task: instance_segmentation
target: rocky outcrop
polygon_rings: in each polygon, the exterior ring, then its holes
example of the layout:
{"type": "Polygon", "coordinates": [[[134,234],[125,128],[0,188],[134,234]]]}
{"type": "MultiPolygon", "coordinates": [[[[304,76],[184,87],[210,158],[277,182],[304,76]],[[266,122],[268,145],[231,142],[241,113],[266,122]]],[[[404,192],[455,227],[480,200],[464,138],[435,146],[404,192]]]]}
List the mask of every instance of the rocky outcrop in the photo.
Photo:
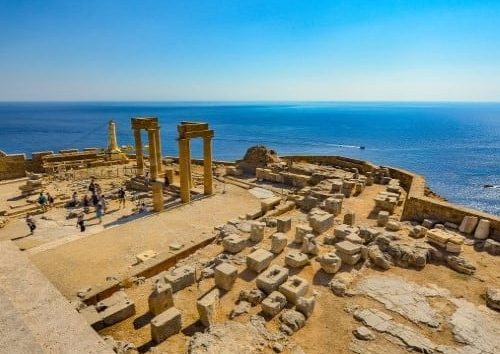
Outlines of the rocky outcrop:
{"type": "Polygon", "coordinates": [[[280,160],[277,154],[274,150],[269,149],[262,145],[257,145],[249,148],[246,152],[244,156],[243,160],[238,161],[237,167],[241,169],[246,173],[254,174],[256,169],[256,168],[265,167],[269,164],[280,162],[280,160]]]}

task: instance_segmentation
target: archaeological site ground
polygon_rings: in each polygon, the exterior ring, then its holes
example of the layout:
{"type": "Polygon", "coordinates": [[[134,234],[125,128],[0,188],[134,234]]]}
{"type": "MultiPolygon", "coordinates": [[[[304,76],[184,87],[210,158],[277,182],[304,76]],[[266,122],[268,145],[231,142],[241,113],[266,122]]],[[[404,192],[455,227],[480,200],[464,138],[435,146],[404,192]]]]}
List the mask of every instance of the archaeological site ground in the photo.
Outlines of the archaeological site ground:
{"type": "Polygon", "coordinates": [[[133,117],[130,123],[136,146],[126,149],[117,143],[115,122],[109,121],[107,147],[38,152],[14,155],[0,152],[0,353],[189,353],[193,354],[266,353],[343,353],[374,354],[387,353],[500,354],[500,217],[449,203],[426,187],[424,176],[397,168],[339,156],[284,156],[264,146],[251,146],[239,161],[213,161],[212,138],[218,134],[207,123],[179,122],[176,137],[180,156],[162,156],[160,122],[157,117],[133,117]],[[202,139],[203,160],[191,158],[191,140],[202,139]],[[31,234],[28,224],[36,226],[31,234]],[[53,203],[44,200],[50,194],[53,203]]]}

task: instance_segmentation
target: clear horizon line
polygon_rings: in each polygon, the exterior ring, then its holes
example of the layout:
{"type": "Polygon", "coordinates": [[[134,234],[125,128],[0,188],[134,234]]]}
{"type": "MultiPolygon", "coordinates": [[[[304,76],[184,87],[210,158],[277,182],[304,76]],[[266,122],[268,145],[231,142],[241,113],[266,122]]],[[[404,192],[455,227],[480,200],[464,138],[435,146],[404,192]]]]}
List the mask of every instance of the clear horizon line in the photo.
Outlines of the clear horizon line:
{"type": "Polygon", "coordinates": [[[500,100],[265,100],[267,99],[259,100],[190,100],[125,100],[92,100],[88,99],[82,100],[4,100],[0,99],[0,103],[472,103],[499,104],[500,100]]]}

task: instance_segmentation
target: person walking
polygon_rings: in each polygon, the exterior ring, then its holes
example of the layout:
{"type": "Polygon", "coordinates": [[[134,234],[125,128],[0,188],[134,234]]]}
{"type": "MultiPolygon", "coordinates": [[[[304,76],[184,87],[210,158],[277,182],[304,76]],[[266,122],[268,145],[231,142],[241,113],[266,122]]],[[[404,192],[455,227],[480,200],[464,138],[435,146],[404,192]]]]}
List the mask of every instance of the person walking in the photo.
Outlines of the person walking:
{"type": "Polygon", "coordinates": [[[125,208],[126,197],[126,193],[123,187],[120,187],[119,192],[118,190],[119,207],[120,208],[122,207],[122,203],[124,208],[125,208]]]}
{"type": "Polygon", "coordinates": [[[92,194],[93,196],[95,193],[95,183],[94,178],[92,178],[90,183],[88,189],[92,194]]]}
{"type": "Polygon", "coordinates": [[[48,194],[47,192],[47,197],[48,205],[51,209],[54,205],[54,199],[49,192],[48,194]]]}
{"type": "Polygon", "coordinates": [[[170,183],[169,179],[167,175],[168,174],[165,174],[164,179],[164,188],[167,189],[169,187],[170,183]]]}
{"type": "Polygon", "coordinates": [[[33,235],[36,228],[36,224],[34,219],[29,212],[26,216],[26,223],[30,230],[30,235],[33,235]]]}
{"type": "Polygon", "coordinates": [[[80,231],[83,232],[84,232],[86,228],[85,225],[84,215],[86,215],[82,212],[80,212],[77,217],[77,227],[80,227],[80,231]]]}
{"type": "Polygon", "coordinates": [[[95,207],[96,217],[99,221],[99,224],[103,223],[102,222],[102,218],[104,214],[104,208],[100,200],[95,207]]]}

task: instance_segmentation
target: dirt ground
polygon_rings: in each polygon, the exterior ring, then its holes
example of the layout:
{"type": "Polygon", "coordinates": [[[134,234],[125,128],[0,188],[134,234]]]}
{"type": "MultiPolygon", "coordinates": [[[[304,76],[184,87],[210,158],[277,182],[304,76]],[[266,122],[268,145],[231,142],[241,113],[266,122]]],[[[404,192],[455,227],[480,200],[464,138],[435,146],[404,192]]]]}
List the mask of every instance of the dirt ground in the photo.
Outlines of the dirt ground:
{"type": "MultiPolygon", "coordinates": [[[[328,285],[333,276],[322,271],[319,264],[313,257],[309,265],[301,269],[289,268],[291,275],[296,274],[310,283],[309,295],[316,294],[317,300],[313,315],[307,320],[306,325],[292,336],[292,340],[296,343],[307,353],[351,353],[352,331],[360,325],[346,309],[355,305],[379,309],[383,309],[383,305],[366,296],[338,297],[333,294],[328,285]]],[[[456,297],[461,297],[477,305],[484,305],[483,295],[487,286],[499,287],[500,283],[498,272],[500,260],[485,253],[479,253],[473,250],[472,246],[464,246],[463,255],[478,267],[474,276],[468,276],[457,273],[443,265],[429,264],[422,270],[406,269],[395,267],[383,272],[376,269],[363,267],[360,263],[354,267],[344,265],[340,272],[348,274],[354,279],[353,286],[361,279],[374,275],[389,275],[399,276],[421,285],[436,284],[449,290],[456,297]]],[[[183,330],[156,347],[159,352],[176,354],[185,353],[190,335],[205,329],[198,320],[196,301],[215,286],[212,278],[202,280],[197,284],[178,292],[174,296],[175,306],[182,312],[183,330]]],[[[143,353],[156,344],[150,341],[149,321],[152,316],[148,312],[147,299],[151,291],[151,279],[144,284],[126,289],[127,294],[136,302],[136,315],[115,325],[101,331],[101,335],[112,335],[115,339],[132,341],[143,353]]],[[[241,290],[255,288],[256,274],[246,269],[245,256],[253,249],[249,247],[233,258],[233,263],[238,266],[239,276],[232,290],[222,295],[216,322],[224,322],[235,305],[241,290]]],[[[373,216],[374,203],[373,199],[378,192],[384,190],[383,186],[375,185],[368,188],[358,197],[344,200],[344,210],[355,210],[357,226],[364,224],[375,227],[376,221],[373,216]]],[[[445,325],[438,329],[420,328],[397,314],[395,318],[409,326],[424,332],[427,336],[437,343],[445,345],[457,345],[449,327],[445,325]]],[[[285,251],[275,257],[272,263],[284,266],[284,255],[291,249],[300,248],[293,243],[295,225],[306,222],[306,214],[298,210],[294,210],[286,215],[292,216],[292,230],[287,233],[289,242],[285,251]]],[[[211,259],[222,252],[222,245],[213,244],[196,252],[186,264],[198,265],[200,260],[211,259]]],[[[380,336],[371,345],[376,349],[371,352],[403,353],[407,351],[380,336]]],[[[260,305],[256,305],[246,314],[236,317],[235,321],[246,323],[249,319],[249,315],[260,313],[260,305]]],[[[267,228],[266,237],[257,247],[270,249],[270,237],[276,229],[267,228]]],[[[320,254],[334,250],[333,246],[323,245],[321,241],[323,236],[332,232],[328,230],[325,234],[318,236],[320,247],[320,254]]],[[[279,330],[279,315],[272,319],[267,319],[267,328],[273,330],[279,330]]],[[[433,305],[438,307],[442,312],[449,313],[453,310],[450,305],[436,301],[433,305]]],[[[404,239],[409,239],[407,226],[397,233],[404,239]]],[[[343,215],[336,217],[336,224],[341,223],[343,215]]],[[[272,353],[272,349],[267,348],[264,352],[272,353]]]]}

